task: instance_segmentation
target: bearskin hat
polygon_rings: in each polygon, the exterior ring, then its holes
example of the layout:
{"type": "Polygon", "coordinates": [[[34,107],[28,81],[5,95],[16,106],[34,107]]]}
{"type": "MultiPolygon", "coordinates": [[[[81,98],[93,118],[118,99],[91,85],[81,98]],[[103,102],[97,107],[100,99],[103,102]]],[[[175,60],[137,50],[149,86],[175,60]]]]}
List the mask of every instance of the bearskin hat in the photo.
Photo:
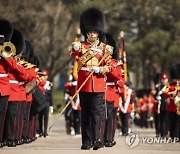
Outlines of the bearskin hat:
{"type": "Polygon", "coordinates": [[[34,55],[33,61],[33,65],[34,63],[38,69],[39,67],[39,60],[37,56],[38,55],[34,55]]]}
{"type": "Polygon", "coordinates": [[[25,59],[23,60],[28,61],[30,52],[29,49],[30,51],[29,46],[30,42],[26,40],[25,41],[25,47],[26,45],[25,50],[22,54],[22,59],[25,59]]]}
{"type": "Polygon", "coordinates": [[[172,79],[180,79],[180,63],[173,65],[170,69],[170,75],[172,79]]]}
{"type": "Polygon", "coordinates": [[[28,43],[29,55],[28,62],[34,64],[34,49],[31,43],[30,42],[28,43]]]}
{"type": "Polygon", "coordinates": [[[106,44],[107,44],[113,47],[114,48],[113,51],[112,58],[118,60],[119,60],[118,47],[117,47],[115,39],[112,34],[108,33],[105,33],[106,39],[106,44]]]}
{"type": "Polygon", "coordinates": [[[25,52],[25,46],[26,48],[25,43],[25,41],[23,35],[19,30],[15,29],[14,28],[11,40],[11,42],[15,45],[16,49],[16,55],[20,54],[21,53],[25,52]]]}
{"type": "Polygon", "coordinates": [[[158,73],[153,77],[153,80],[155,85],[159,83],[160,83],[161,79],[161,75],[162,74],[158,73]]]}
{"type": "Polygon", "coordinates": [[[100,10],[96,8],[92,7],[90,8],[88,8],[83,11],[80,15],[80,29],[82,33],[85,37],[85,38],[87,37],[86,34],[90,31],[95,31],[99,33],[99,37],[100,41],[104,41],[102,40],[104,36],[103,33],[104,35],[105,22],[105,18],[104,13],[100,10]]]}
{"type": "Polygon", "coordinates": [[[5,39],[5,43],[6,42],[10,41],[11,37],[12,37],[13,29],[11,24],[8,20],[2,19],[0,21],[0,35],[3,35],[5,39]]]}

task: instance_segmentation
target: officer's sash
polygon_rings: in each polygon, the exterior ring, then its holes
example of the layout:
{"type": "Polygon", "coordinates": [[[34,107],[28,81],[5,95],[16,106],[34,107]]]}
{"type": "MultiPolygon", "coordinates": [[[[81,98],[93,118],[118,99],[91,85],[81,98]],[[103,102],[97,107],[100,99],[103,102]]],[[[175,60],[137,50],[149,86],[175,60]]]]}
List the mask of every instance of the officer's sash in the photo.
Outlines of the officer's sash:
{"type": "Polygon", "coordinates": [[[93,50],[93,52],[91,47],[91,49],[86,51],[78,60],[78,72],[82,67],[83,65],[95,56],[98,52],[98,51],[93,50]]]}

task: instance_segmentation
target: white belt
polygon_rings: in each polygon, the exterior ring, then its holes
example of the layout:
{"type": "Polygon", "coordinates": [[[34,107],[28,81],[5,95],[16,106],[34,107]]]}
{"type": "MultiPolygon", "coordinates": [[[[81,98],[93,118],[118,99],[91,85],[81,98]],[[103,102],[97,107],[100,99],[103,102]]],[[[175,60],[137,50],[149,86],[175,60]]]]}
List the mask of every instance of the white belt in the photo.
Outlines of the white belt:
{"type": "Polygon", "coordinates": [[[108,86],[115,85],[115,82],[106,82],[107,87],[108,86]]]}
{"type": "Polygon", "coordinates": [[[87,71],[91,72],[92,70],[92,68],[86,67],[81,67],[81,69],[79,70],[87,71]]]}
{"type": "Polygon", "coordinates": [[[19,82],[19,85],[24,85],[26,83],[24,82],[19,82]]]}
{"type": "Polygon", "coordinates": [[[9,83],[18,84],[20,83],[16,80],[9,80],[9,83]]]}
{"type": "Polygon", "coordinates": [[[7,77],[9,75],[7,74],[1,74],[0,72],[0,77],[7,77]]]}

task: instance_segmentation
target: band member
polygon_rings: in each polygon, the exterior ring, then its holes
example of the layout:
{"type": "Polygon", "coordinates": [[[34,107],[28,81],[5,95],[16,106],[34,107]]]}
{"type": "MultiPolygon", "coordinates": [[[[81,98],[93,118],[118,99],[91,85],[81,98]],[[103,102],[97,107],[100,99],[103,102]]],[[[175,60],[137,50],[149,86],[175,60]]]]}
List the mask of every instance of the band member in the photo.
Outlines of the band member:
{"type": "Polygon", "coordinates": [[[176,98],[175,100],[176,96],[179,96],[179,88],[180,90],[179,86],[180,82],[179,84],[180,74],[180,64],[177,64],[173,66],[170,69],[170,75],[172,79],[172,80],[169,84],[168,91],[166,92],[166,96],[168,100],[167,105],[168,117],[169,123],[169,127],[170,137],[173,139],[178,136],[177,132],[179,133],[177,129],[179,126],[178,121],[179,115],[177,114],[179,110],[179,105],[177,103],[176,98]],[[175,102],[176,101],[176,104],[175,102]]]}
{"type": "Polygon", "coordinates": [[[96,150],[103,147],[103,140],[102,140],[100,127],[102,119],[102,112],[104,109],[104,105],[103,100],[105,89],[105,78],[104,74],[110,71],[108,65],[107,67],[104,59],[107,55],[112,54],[113,48],[101,42],[103,41],[105,21],[104,15],[99,9],[95,8],[88,8],[81,13],[80,18],[80,27],[81,31],[85,38],[85,42],[72,42],[72,49],[70,53],[73,56],[78,56],[78,79],[77,90],[82,86],[79,94],[80,98],[81,112],[81,118],[82,144],[81,149],[85,150],[89,150],[91,148],[91,144],[93,144],[93,149],[96,150]],[[86,78],[90,78],[85,82],[84,82],[86,78]],[[92,75],[91,71],[95,71],[92,75]]]}
{"type": "Polygon", "coordinates": [[[154,83],[155,87],[155,88],[153,92],[154,92],[155,103],[153,108],[154,112],[154,117],[153,115],[154,119],[154,123],[155,127],[156,137],[159,137],[160,135],[160,123],[159,125],[160,121],[158,110],[158,98],[157,100],[158,96],[157,98],[158,95],[159,87],[161,83],[161,76],[160,78],[161,74],[159,73],[157,73],[153,78],[154,83]]]}
{"type": "Polygon", "coordinates": [[[116,90],[117,85],[116,85],[118,80],[122,80],[122,76],[121,71],[122,73],[121,67],[121,63],[117,60],[119,59],[118,52],[118,48],[117,48],[115,40],[111,34],[107,33],[106,34],[106,44],[113,46],[114,48],[112,56],[112,60],[109,63],[110,66],[111,64],[111,69],[109,73],[106,74],[107,79],[106,80],[106,84],[105,101],[106,105],[105,112],[105,124],[104,139],[104,143],[105,147],[113,147],[111,146],[115,145],[114,136],[115,131],[114,130],[116,126],[115,122],[117,111],[118,105],[117,101],[118,103],[119,97],[116,97],[117,89],[116,90]]]}
{"type": "Polygon", "coordinates": [[[123,98],[121,103],[120,101],[120,116],[122,124],[122,128],[121,126],[122,131],[122,135],[124,136],[128,135],[130,126],[130,115],[132,111],[133,99],[133,93],[131,88],[130,87],[130,82],[126,82],[124,86],[124,98],[123,98]]]}
{"type": "Polygon", "coordinates": [[[177,130],[176,128],[177,132],[177,136],[179,139],[179,143],[180,141],[180,63],[173,65],[170,69],[170,75],[174,83],[175,82],[176,82],[175,91],[172,93],[171,94],[174,98],[174,102],[177,108],[177,113],[176,111],[177,115],[177,128],[176,126],[177,130]]]}
{"type": "MultiPolygon", "coordinates": [[[[19,98],[18,102],[19,102],[16,109],[16,125],[15,130],[18,130],[16,131],[15,132],[15,136],[16,144],[18,145],[22,144],[22,137],[23,121],[23,112],[25,108],[26,102],[26,96],[25,81],[21,78],[18,79],[19,85],[19,98]]],[[[23,35],[19,30],[15,29],[13,31],[12,39],[11,37],[11,42],[15,45],[16,49],[16,59],[17,63],[19,62],[21,58],[21,55],[24,51],[25,53],[25,41],[23,35]]]]}
{"type": "MultiPolygon", "coordinates": [[[[5,59],[1,57],[1,54],[0,57],[0,147],[2,147],[4,146],[3,137],[3,132],[4,128],[5,118],[6,113],[8,104],[8,98],[10,94],[10,89],[8,73],[8,68],[5,63],[5,59]]],[[[4,43],[5,42],[9,42],[12,36],[13,30],[11,25],[10,22],[4,19],[1,19],[0,22],[0,45],[1,47],[4,43]]]]}
{"type": "MultiPolygon", "coordinates": [[[[68,134],[75,135],[81,134],[80,133],[80,129],[81,113],[81,109],[79,99],[79,95],[76,96],[78,97],[75,97],[71,103],[71,104],[67,110],[66,111],[65,117],[66,119],[66,124],[67,128],[66,129],[68,134]]],[[[77,81],[74,76],[73,74],[75,73],[71,72],[69,76],[69,80],[64,86],[66,90],[65,97],[66,102],[69,101],[70,98],[76,93],[77,85],[77,81]]],[[[75,68],[75,65],[74,66],[75,68]]],[[[73,69],[74,71],[74,68],[73,69]]]]}
{"type": "Polygon", "coordinates": [[[157,98],[156,98],[158,101],[158,110],[160,121],[160,131],[161,137],[166,137],[168,133],[168,120],[166,107],[167,105],[167,99],[165,98],[165,94],[168,87],[168,81],[169,79],[168,74],[164,73],[162,73],[161,76],[161,83],[158,88],[157,98]]]}
{"type": "MultiPolygon", "coordinates": [[[[23,125],[23,129],[22,134],[23,142],[25,143],[29,143],[33,140],[29,137],[29,131],[30,133],[29,127],[30,111],[32,103],[32,93],[28,93],[28,95],[26,92],[26,104],[23,114],[23,120],[24,118],[23,125]]],[[[29,74],[34,74],[36,76],[37,74],[35,70],[36,68],[32,64],[28,63],[29,58],[30,54],[30,52],[32,48],[31,46],[32,46],[30,42],[26,40],[25,42],[26,46],[26,50],[22,53],[22,58],[21,63],[27,66],[25,66],[25,67],[29,74]]],[[[32,54],[31,55],[32,57],[32,54]]]]}
{"type": "Polygon", "coordinates": [[[52,95],[52,84],[49,80],[48,82],[48,72],[47,70],[43,70],[39,80],[42,80],[39,82],[39,86],[43,88],[40,88],[44,90],[42,90],[46,97],[46,103],[48,103],[48,105],[41,110],[39,114],[39,135],[40,137],[43,136],[45,137],[48,136],[47,130],[48,124],[49,114],[49,110],[52,114],[53,112],[52,95]]]}
{"type": "Polygon", "coordinates": [[[24,99],[22,95],[19,95],[20,91],[20,87],[19,85],[20,81],[31,81],[35,76],[31,74],[29,74],[25,68],[22,65],[18,64],[18,55],[22,52],[23,48],[23,43],[21,42],[22,40],[19,36],[20,33],[18,33],[18,37],[14,40],[19,40],[15,43],[16,51],[16,56],[6,57],[6,63],[9,69],[9,73],[10,93],[11,91],[8,101],[8,106],[6,118],[6,123],[5,136],[7,140],[7,144],[9,147],[14,146],[16,146],[17,134],[15,134],[15,131],[17,122],[18,122],[18,126],[20,122],[15,120],[18,118],[19,111],[18,107],[20,107],[19,103],[21,103],[22,99],[24,99]]]}

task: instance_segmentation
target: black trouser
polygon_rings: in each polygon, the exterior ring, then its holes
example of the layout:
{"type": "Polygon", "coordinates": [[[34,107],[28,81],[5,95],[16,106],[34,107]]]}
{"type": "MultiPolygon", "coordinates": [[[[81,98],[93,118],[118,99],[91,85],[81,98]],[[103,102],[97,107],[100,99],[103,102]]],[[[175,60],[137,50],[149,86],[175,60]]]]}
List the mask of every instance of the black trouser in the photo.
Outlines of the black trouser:
{"type": "Polygon", "coordinates": [[[161,137],[166,137],[166,136],[168,133],[168,122],[167,111],[161,111],[159,117],[160,115],[160,129],[161,137]]]}
{"type": "Polygon", "coordinates": [[[15,102],[8,102],[8,106],[7,111],[5,123],[5,139],[10,140],[14,140],[15,138],[15,130],[16,132],[15,128],[16,128],[17,109],[19,102],[15,101],[17,102],[13,101],[15,102]]]}
{"type": "Polygon", "coordinates": [[[113,131],[113,116],[114,104],[115,103],[111,102],[106,101],[107,118],[106,119],[105,124],[104,139],[105,143],[107,141],[112,141],[113,131]]]}
{"type": "Polygon", "coordinates": [[[2,141],[4,127],[6,114],[7,109],[8,105],[8,97],[10,96],[1,96],[1,93],[0,96],[0,141],[2,141]]]}
{"type": "Polygon", "coordinates": [[[80,98],[81,112],[81,122],[82,140],[82,144],[84,144],[89,145],[95,141],[95,140],[100,139],[102,140],[101,131],[102,118],[104,111],[104,105],[103,98],[104,94],[103,92],[95,93],[84,92],[80,92],[79,94],[80,98]]]}
{"type": "Polygon", "coordinates": [[[48,121],[49,113],[49,107],[50,106],[46,107],[42,110],[40,111],[39,116],[39,135],[40,133],[47,134],[48,121]]]}
{"type": "Polygon", "coordinates": [[[73,110],[73,120],[75,132],[75,134],[80,134],[80,128],[81,122],[80,124],[81,118],[81,111],[79,110],[73,110]]]}
{"type": "Polygon", "coordinates": [[[129,123],[130,113],[122,113],[121,111],[120,116],[122,124],[122,133],[123,135],[127,135],[128,133],[129,123]]]}
{"type": "Polygon", "coordinates": [[[22,134],[23,138],[27,138],[28,134],[29,122],[30,112],[31,104],[33,103],[29,102],[26,102],[25,108],[23,114],[24,114],[23,117],[23,121],[24,119],[23,124],[23,130],[22,134]]]}
{"type": "Polygon", "coordinates": [[[172,138],[177,137],[177,131],[176,133],[177,125],[177,116],[176,112],[168,112],[168,121],[169,125],[170,137],[172,138]]]}
{"type": "MultiPolygon", "coordinates": [[[[112,140],[113,142],[114,138],[117,126],[117,109],[119,108],[115,107],[113,109],[113,125],[112,136],[112,140]]],[[[120,119],[119,118],[119,120],[120,120],[120,119]]]]}
{"type": "Polygon", "coordinates": [[[146,127],[144,128],[148,128],[147,123],[147,113],[141,113],[140,126],[141,128],[146,127]]]}
{"type": "Polygon", "coordinates": [[[180,115],[177,115],[177,136],[179,139],[180,142],[180,115]]]}
{"type": "Polygon", "coordinates": [[[159,118],[160,120],[159,115],[157,112],[154,112],[154,122],[155,126],[156,136],[159,136],[160,132],[160,121],[159,118]]]}

